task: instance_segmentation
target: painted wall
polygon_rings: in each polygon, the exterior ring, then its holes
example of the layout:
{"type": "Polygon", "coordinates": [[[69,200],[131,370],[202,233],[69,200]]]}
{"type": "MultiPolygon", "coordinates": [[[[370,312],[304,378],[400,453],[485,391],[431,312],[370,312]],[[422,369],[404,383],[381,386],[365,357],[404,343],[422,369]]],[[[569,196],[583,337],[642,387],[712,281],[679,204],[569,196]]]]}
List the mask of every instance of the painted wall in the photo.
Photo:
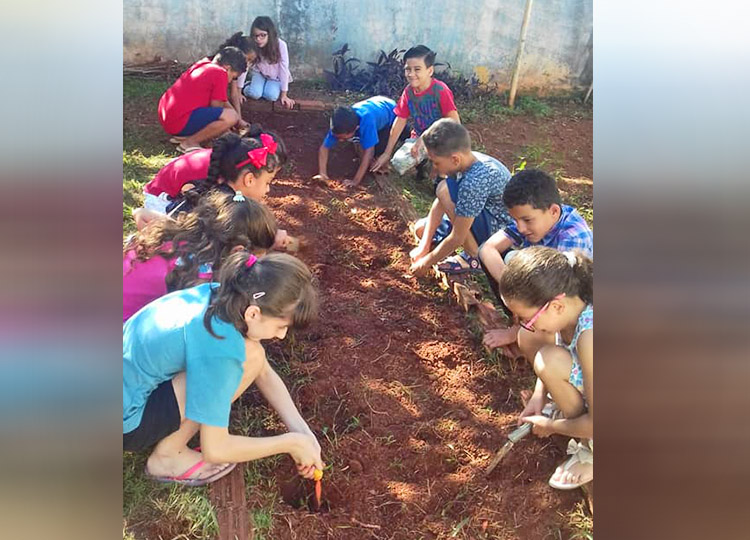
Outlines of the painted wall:
{"type": "MultiPolygon", "coordinates": [[[[448,62],[467,76],[474,73],[484,82],[498,82],[501,88],[508,88],[526,0],[175,0],[124,0],[124,60],[126,64],[148,63],[156,57],[189,63],[212,51],[233,32],[242,30],[248,33],[253,19],[259,15],[268,15],[278,24],[282,38],[289,43],[292,72],[296,79],[321,78],[323,69],[331,69],[331,53],[345,43],[349,44],[351,55],[364,60],[374,60],[379,49],[405,48],[422,43],[437,51],[437,61],[448,62]]],[[[586,87],[592,79],[592,22],[593,0],[536,0],[532,8],[519,87],[550,90],[586,87]]]]}

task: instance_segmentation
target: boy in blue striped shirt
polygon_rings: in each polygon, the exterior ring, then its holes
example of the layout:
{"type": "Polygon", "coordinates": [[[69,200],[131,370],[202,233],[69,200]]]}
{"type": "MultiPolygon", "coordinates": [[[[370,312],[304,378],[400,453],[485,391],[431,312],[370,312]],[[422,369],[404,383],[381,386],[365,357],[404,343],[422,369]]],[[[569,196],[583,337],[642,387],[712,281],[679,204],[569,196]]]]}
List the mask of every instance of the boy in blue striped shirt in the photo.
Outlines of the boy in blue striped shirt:
{"type": "MultiPolygon", "coordinates": [[[[494,293],[500,300],[499,282],[506,264],[515,253],[512,248],[520,249],[532,246],[545,246],[561,251],[579,250],[593,259],[593,233],[583,218],[573,207],[563,204],[555,181],[549,174],[537,169],[528,169],[516,173],[507,184],[503,193],[503,201],[515,223],[494,234],[480,247],[479,257],[494,293]]],[[[539,333],[532,333],[521,329],[517,323],[509,328],[494,329],[486,332],[483,343],[490,348],[502,347],[518,341],[519,348],[529,361],[533,361],[534,355],[541,345],[546,344],[550,337],[539,333]]],[[[551,341],[554,345],[554,335],[551,341]]]]}

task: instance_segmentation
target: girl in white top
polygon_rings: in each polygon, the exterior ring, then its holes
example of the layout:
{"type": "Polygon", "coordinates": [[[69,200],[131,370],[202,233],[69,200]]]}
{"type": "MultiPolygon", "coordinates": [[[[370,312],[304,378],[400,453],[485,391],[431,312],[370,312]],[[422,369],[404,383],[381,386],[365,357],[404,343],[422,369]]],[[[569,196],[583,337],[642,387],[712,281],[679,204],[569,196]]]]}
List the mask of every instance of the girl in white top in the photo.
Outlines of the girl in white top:
{"type": "Polygon", "coordinates": [[[258,16],[253,22],[251,28],[251,36],[260,52],[259,58],[252,67],[252,76],[249,83],[245,82],[242,92],[244,96],[257,100],[262,98],[272,101],[280,100],[282,105],[287,108],[292,108],[295,102],[287,96],[289,82],[293,81],[289,68],[289,56],[286,42],[279,38],[275,27],[271,19],[265,16],[258,16]]]}

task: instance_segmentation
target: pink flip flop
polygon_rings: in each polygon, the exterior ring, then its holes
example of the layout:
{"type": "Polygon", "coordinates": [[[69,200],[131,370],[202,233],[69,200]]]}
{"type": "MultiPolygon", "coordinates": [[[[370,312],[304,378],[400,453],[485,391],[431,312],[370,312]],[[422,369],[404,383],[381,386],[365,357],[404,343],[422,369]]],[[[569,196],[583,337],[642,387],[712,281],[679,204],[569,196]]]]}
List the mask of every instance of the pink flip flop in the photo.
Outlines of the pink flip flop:
{"type": "Polygon", "coordinates": [[[194,487],[202,486],[215,481],[227,475],[236,467],[237,463],[229,463],[213,475],[203,478],[190,478],[193,474],[206,465],[206,461],[200,460],[181,475],[177,476],[159,476],[151,475],[146,469],[145,473],[148,477],[158,482],[165,483],[174,483],[194,487]]]}

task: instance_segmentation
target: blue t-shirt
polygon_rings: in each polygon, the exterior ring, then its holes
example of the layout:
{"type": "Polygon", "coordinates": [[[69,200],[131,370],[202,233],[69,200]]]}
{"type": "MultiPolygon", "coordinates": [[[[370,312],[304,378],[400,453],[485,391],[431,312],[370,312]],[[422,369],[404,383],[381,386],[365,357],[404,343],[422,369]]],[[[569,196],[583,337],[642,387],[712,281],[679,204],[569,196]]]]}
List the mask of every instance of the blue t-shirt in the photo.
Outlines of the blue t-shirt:
{"type": "Polygon", "coordinates": [[[455,211],[457,216],[475,218],[484,210],[488,212],[490,222],[491,234],[512,224],[513,220],[508,213],[502,198],[503,192],[507,183],[511,177],[509,170],[497,159],[479,152],[472,152],[476,160],[464,173],[457,173],[455,177],[458,184],[458,194],[455,211]]]}
{"type": "MultiPolygon", "coordinates": [[[[375,96],[354,104],[352,108],[359,117],[360,121],[359,127],[355,132],[354,138],[358,137],[361,145],[364,151],[377,145],[379,141],[378,132],[383,129],[392,125],[395,118],[394,109],[396,105],[395,101],[389,98],[382,96],[375,96]]],[[[332,148],[338,141],[330,129],[323,143],[324,148],[332,148]]]]}
{"type": "Polygon", "coordinates": [[[215,333],[225,339],[219,339],[209,334],[202,321],[209,302],[211,287],[218,284],[205,283],[194,287],[173,292],[149,303],[130,318],[123,326],[123,433],[127,433],[139,427],[148,397],[157,386],[182,371],[186,371],[186,417],[198,423],[221,427],[228,427],[232,399],[241,381],[245,356],[245,339],[232,324],[213,318],[212,327],[215,333]]]}

